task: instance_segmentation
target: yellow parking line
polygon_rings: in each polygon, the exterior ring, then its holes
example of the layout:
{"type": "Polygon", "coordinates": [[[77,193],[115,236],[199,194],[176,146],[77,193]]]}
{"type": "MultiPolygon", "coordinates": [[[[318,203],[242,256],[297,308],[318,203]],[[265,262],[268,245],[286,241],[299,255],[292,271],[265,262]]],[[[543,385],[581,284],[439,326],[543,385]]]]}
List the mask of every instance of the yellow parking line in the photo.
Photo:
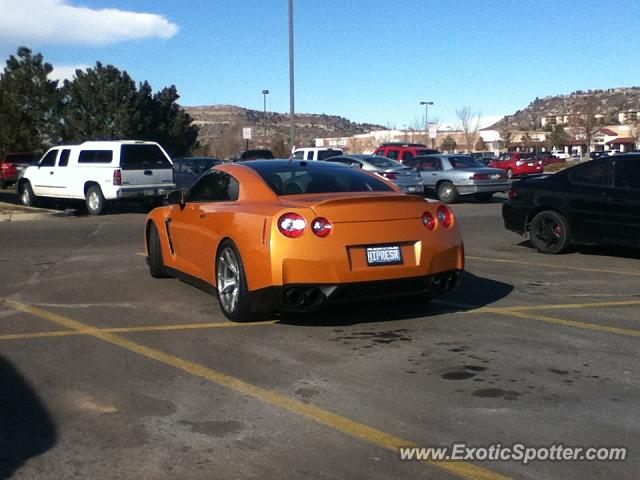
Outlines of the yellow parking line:
{"type": "Polygon", "coordinates": [[[230,322],[208,323],[180,324],[130,327],[120,327],[98,328],[87,330],[56,331],[16,334],[12,334],[0,335],[0,341],[9,340],[54,337],[89,335],[95,330],[110,333],[128,333],[141,332],[164,331],[222,328],[232,328],[252,326],[257,326],[272,325],[276,323],[275,319],[274,321],[235,323],[230,322]]]}
{"type": "Polygon", "coordinates": [[[468,260],[483,261],[485,262],[500,263],[529,266],[532,267],[542,267],[560,270],[582,271],[585,272],[597,273],[616,274],[630,276],[640,276],[640,271],[631,271],[617,270],[593,268],[565,266],[557,264],[536,262],[528,262],[513,260],[471,256],[467,255],[464,257],[468,260]]]}
{"type": "Polygon", "coordinates": [[[527,313],[523,311],[496,311],[491,313],[502,315],[540,321],[548,323],[572,327],[588,330],[615,334],[634,337],[640,337],[640,330],[628,329],[577,321],[563,319],[559,318],[527,313]]]}
{"type": "Polygon", "coordinates": [[[483,307],[476,310],[476,312],[502,313],[509,312],[533,311],[548,310],[582,309],[587,308],[600,308],[619,307],[640,305],[640,300],[630,300],[628,301],[614,301],[604,302],[582,303],[556,304],[537,305],[525,306],[501,307],[483,307]]]}
{"type": "MultiPolygon", "coordinates": [[[[204,366],[131,341],[108,332],[102,331],[66,317],[18,302],[5,299],[1,302],[10,308],[36,316],[75,331],[80,331],[98,339],[170,366],[270,404],[308,418],[352,437],[358,438],[369,443],[392,450],[397,454],[399,446],[417,446],[414,443],[320,408],[283,395],[274,391],[253,385],[240,379],[204,366]]],[[[441,462],[425,461],[430,464],[469,480],[504,480],[508,478],[500,474],[470,463],[455,461],[445,461],[441,462]]]]}

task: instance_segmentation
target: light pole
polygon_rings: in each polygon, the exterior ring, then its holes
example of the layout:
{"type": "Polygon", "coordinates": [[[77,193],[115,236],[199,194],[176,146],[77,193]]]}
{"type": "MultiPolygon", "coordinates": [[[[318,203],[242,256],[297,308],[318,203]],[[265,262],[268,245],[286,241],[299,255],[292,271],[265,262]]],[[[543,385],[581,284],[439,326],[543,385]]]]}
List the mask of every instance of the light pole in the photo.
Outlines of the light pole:
{"type": "Polygon", "coordinates": [[[289,0],[288,4],[289,22],[289,63],[290,97],[290,141],[292,148],[295,144],[295,106],[294,83],[294,26],[293,22],[294,10],[294,5],[293,0],[289,0]]]}
{"type": "Polygon", "coordinates": [[[433,105],[433,101],[420,101],[420,105],[424,105],[425,107],[425,144],[427,143],[428,139],[428,107],[429,105],[433,105]]]}
{"type": "Polygon", "coordinates": [[[263,119],[263,142],[265,149],[267,145],[267,143],[266,138],[267,140],[266,113],[266,97],[269,93],[269,89],[263,89],[262,92],[264,100],[264,104],[263,111],[264,114],[263,119]]]}

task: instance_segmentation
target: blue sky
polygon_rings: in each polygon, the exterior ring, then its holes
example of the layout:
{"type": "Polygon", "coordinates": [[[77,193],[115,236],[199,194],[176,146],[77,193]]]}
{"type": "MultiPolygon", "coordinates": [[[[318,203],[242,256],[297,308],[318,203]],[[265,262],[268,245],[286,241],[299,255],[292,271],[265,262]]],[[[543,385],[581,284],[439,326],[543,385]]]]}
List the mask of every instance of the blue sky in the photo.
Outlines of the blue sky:
{"type": "MultiPolygon", "coordinates": [[[[434,101],[428,115],[444,124],[456,124],[456,110],[466,105],[484,117],[500,117],[525,107],[533,98],[590,89],[640,85],[640,3],[635,0],[501,0],[394,0],[295,0],[296,112],[336,114],[355,121],[370,122],[398,128],[420,126],[424,120],[424,108],[419,105],[420,100],[434,101]]],[[[97,60],[127,71],[138,83],[147,79],[155,90],[175,83],[184,106],[226,104],[261,110],[263,105],[262,89],[270,89],[267,104],[269,111],[289,112],[288,41],[288,0],[164,0],[160,1],[94,0],[2,0],[0,7],[0,54],[4,60],[22,44],[44,55],[63,78],[77,66],[93,66],[97,60]]]]}

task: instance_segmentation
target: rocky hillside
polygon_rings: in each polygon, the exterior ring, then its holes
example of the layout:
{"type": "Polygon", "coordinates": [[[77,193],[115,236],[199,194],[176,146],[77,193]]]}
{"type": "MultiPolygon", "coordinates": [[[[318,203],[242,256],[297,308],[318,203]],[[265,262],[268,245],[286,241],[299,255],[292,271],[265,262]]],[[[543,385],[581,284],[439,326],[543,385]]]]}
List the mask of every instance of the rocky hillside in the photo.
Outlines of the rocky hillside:
{"type": "Polygon", "coordinates": [[[532,130],[540,128],[542,118],[549,115],[567,115],[583,113],[587,109],[604,116],[604,123],[617,123],[618,112],[632,110],[636,112],[640,111],[640,87],[629,87],[627,88],[615,88],[604,90],[593,90],[583,91],[579,90],[568,95],[550,96],[542,98],[537,98],[524,109],[507,116],[489,128],[494,129],[508,128],[515,130],[532,130]]]}
{"type": "MultiPolygon", "coordinates": [[[[225,157],[232,155],[243,148],[242,127],[253,127],[251,146],[266,145],[271,146],[277,143],[286,145],[289,135],[289,115],[267,111],[266,117],[262,111],[251,110],[235,106],[223,105],[184,107],[187,113],[194,119],[194,123],[200,127],[199,141],[203,148],[209,150],[204,153],[225,157]],[[263,139],[266,125],[266,143],[263,139]]],[[[355,123],[341,117],[321,114],[296,114],[296,134],[298,146],[313,146],[313,138],[324,137],[349,136],[362,133],[366,133],[371,130],[385,128],[379,125],[355,123]]]]}

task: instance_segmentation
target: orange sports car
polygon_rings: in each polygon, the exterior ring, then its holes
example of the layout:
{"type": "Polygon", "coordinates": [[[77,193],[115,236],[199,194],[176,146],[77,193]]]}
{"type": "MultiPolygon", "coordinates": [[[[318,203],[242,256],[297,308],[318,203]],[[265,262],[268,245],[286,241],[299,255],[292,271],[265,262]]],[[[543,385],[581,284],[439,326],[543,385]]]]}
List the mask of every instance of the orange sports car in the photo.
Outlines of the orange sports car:
{"type": "Polygon", "coordinates": [[[273,311],[309,311],[334,302],[421,294],[426,299],[453,289],[464,266],[463,242],[452,211],[441,203],[402,193],[393,184],[374,174],[332,163],[292,160],[259,160],[216,166],[204,174],[188,193],[174,192],[169,196],[169,205],[154,209],[148,216],[145,229],[147,259],[152,277],[175,276],[216,290],[223,313],[233,321],[246,321],[273,311]]]}

